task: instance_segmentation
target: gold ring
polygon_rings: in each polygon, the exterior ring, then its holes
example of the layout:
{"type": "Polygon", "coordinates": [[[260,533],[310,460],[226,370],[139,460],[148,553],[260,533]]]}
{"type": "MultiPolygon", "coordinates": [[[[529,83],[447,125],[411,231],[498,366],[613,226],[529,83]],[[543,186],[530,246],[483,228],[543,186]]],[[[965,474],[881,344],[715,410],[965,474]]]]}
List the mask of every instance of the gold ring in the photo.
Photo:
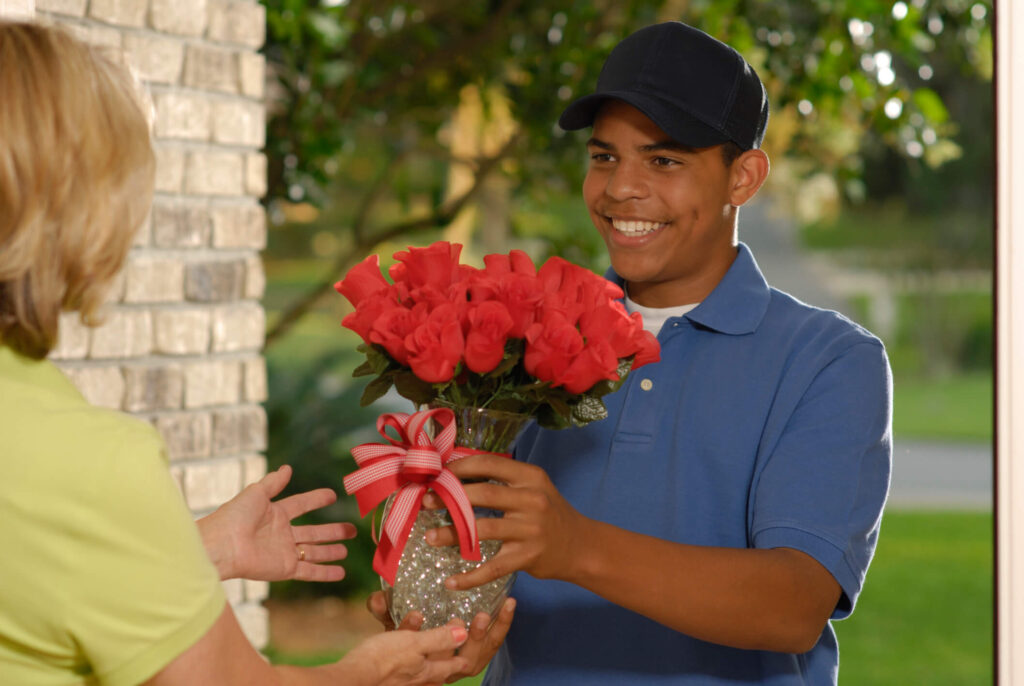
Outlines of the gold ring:
{"type": "Polygon", "coordinates": [[[305,549],[300,545],[301,546],[297,546],[298,552],[298,557],[299,561],[304,561],[306,553],[305,549]]]}

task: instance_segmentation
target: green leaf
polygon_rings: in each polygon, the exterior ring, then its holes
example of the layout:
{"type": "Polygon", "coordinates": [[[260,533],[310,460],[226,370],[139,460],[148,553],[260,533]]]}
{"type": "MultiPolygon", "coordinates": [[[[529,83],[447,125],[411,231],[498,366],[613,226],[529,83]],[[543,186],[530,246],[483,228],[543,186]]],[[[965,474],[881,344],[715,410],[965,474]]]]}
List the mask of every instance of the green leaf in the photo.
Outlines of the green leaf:
{"type": "Polygon", "coordinates": [[[418,378],[410,370],[396,372],[394,375],[394,384],[399,394],[413,402],[414,404],[421,405],[429,403],[437,397],[437,391],[433,385],[418,378]]]}
{"type": "Polygon", "coordinates": [[[603,401],[596,397],[589,395],[584,395],[577,404],[573,405],[572,414],[573,422],[578,425],[582,425],[607,418],[608,414],[603,401]]]}
{"type": "Polygon", "coordinates": [[[360,406],[366,407],[387,393],[390,389],[392,385],[392,375],[386,374],[379,377],[368,383],[360,399],[360,406]]]}
{"type": "Polygon", "coordinates": [[[939,95],[934,91],[928,88],[917,88],[912,95],[913,102],[926,117],[933,122],[939,124],[946,122],[949,118],[949,114],[947,109],[939,95]]]}
{"type": "Polygon", "coordinates": [[[366,360],[352,371],[352,377],[357,377],[366,376],[379,373],[368,360],[366,360]]]}

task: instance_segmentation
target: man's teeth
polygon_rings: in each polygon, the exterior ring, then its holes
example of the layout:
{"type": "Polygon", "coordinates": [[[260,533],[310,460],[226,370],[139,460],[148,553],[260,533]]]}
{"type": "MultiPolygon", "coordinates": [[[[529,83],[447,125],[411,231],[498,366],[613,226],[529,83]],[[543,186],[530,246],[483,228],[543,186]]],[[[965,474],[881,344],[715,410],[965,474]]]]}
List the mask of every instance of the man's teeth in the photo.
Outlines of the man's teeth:
{"type": "Polygon", "coordinates": [[[659,222],[628,220],[612,219],[611,222],[615,230],[629,236],[639,236],[651,233],[663,227],[666,224],[659,222]]]}

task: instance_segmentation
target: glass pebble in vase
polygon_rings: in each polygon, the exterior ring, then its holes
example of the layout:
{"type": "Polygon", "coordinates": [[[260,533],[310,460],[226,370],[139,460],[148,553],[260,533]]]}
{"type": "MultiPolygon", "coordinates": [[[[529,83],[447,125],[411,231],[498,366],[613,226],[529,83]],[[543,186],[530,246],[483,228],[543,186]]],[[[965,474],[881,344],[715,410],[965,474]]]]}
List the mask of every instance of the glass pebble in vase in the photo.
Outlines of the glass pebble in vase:
{"type": "MultiPolygon", "coordinates": [[[[480,540],[481,561],[463,560],[458,546],[435,547],[426,542],[425,535],[428,530],[452,525],[447,509],[429,510],[423,509],[417,517],[399,562],[394,587],[382,578],[381,583],[388,599],[389,612],[397,627],[409,612],[418,611],[424,616],[424,629],[442,626],[454,618],[461,619],[468,626],[477,613],[484,612],[492,616],[507,597],[513,583],[515,574],[510,574],[474,588],[463,590],[449,590],[443,584],[451,576],[475,569],[494,557],[500,549],[501,541],[480,540]]],[[[462,407],[436,401],[430,407],[447,407],[455,413],[456,427],[455,446],[495,453],[510,453],[517,437],[532,419],[530,415],[473,407],[462,407]]],[[[482,508],[474,508],[475,517],[501,517],[503,513],[482,508]]],[[[396,496],[392,495],[385,504],[384,517],[388,513],[396,496]]]]}

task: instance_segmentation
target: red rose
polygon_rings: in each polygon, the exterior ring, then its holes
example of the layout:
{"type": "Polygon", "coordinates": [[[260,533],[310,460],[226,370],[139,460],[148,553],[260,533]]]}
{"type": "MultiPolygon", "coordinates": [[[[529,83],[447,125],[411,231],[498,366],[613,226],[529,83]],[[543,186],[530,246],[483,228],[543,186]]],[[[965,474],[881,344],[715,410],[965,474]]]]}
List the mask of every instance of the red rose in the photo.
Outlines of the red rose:
{"type": "Polygon", "coordinates": [[[383,346],[395,361],[406,366],[408,359],[408,351],[405,346],[405,338],[426,320],[428,309],[426,305],[420,304],[411,309],[396,304],[381,311],[373,323],[369,335],[369,342],[383,346]]]}
{"type": "Polygon", "coordinates": [[[630,316],[635,321],[637,329],[634,335],[634,340],[637,350],[631,369],[635,369],[643,365],[660,361],[660,344],[655,335],[643,328],[642,317],[639,313],[634,313],[630,316]]]}
{"type": "Polygon", "coordinates": [[[444,241],[439,241],[425,248],[410,247],[407,251],[399,251],[393,254],[397,261],[388,271],[395,282],[405,282],[411,292],[429,286],[442,293],[446,293],[450,285],[464,277],[467,272],[459,262],[459,256],[462,246],[444,241]]]}
{"type": "Polygon", "coordinates": [[[452,377],[456,366],[461,359],[464,348],[464,340],[457,310],[453,305],[447,304],[434,309],[405,339],[405,347],[409,352],[408,363],[414,374],[420,379],[429,383],[441,383],[449,381],[452,377]]]}
{"type": "Polygon", "coordinates": [[[608,342],[618,358],[628,357],[636,353],[638,347],[637,334],[637,323],[627,312],[621,302],[611,300],[607,300],[600,306],[587,310],[581,314],[579,325],[582,333],[588,342],[599,338],[608,342]]]}
{"type": "Polygon", "coordinates": [[[366,299],[387,289],[390,285],[384,278],[380,269],[379,257],[375,253],[351,268],[343,279],[335,284],[334,288],[348,299],[353,306],[357,306],[366,299]]]}
{"type": "Polygon", "coordinates": [[[471,371],[481,374],[488,372],[495,368],[502,360],[508,334],[513,325],[513,320],[504,304],[492,300],[470,306],[467,314],[469,327],[465,341],[465,364],[471,371]]]}
{"type": "Polygon", "coordinates": [[[536,274],[536,268],[530,257],[522,250],[512,250],[507,254],[489,254],[484,257],[485,271],[491,276],[501,276],[510,273],[526,274],[532,276],[536,274]]]}
{"type": "Polygon", "coordinates": [[[589,341],[580,354],[576,355],[565,371],[555,379],[555,385],[562,385],[571,393],[582,393],[588,390],[601,380],[618,380],[617,370],[619,359],[608,342],[603,339],[589,341]]]}
{"type": "Polygon", "coordinates": [[[543,319],[531,325],[526,332],[527,343],[524,355],[524,366],[527,372],[540,380],[554,382],[562,376],[576,355],[581,352],[584,346],[583,338],[575,326],[557,311],[551,311],[546,313],[543,319]]]}

